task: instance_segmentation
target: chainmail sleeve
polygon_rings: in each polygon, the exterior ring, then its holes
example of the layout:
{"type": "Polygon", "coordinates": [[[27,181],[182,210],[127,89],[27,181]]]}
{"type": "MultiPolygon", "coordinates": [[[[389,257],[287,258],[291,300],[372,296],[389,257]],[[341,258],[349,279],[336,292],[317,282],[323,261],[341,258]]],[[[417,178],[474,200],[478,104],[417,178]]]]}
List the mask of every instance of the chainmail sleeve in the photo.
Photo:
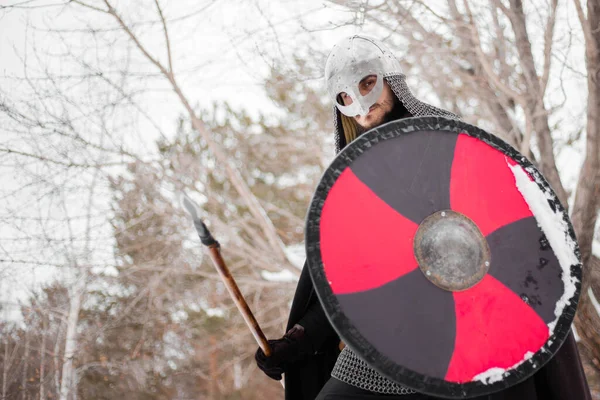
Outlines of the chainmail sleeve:
{"type": "Polygon", "coordinates": [[[361,359],[347,346],[342,351],[339,356],[332,372],[331,376],[352,386],[369,391],[384,394],[405,395],[417,393],[415,391],[406,387],[400,385],[388,379],[369,366],[366,362],[361,359]]]}

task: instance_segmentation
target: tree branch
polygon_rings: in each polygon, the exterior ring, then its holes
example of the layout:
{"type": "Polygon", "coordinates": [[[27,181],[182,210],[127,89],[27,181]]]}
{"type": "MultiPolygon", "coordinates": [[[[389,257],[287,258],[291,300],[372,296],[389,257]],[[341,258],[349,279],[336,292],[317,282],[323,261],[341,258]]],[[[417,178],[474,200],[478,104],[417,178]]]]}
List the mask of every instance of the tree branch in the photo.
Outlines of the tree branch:
{"type": "Polygon", "coordinates": [[[287,260],[283,244],[276,231],[271,220],[267,216],[265,211],[242,178],[239,171],[231,166],[225,153],[217,143],[212,139],[212,135],[207,131],[202,121],[197,117],[195,112],[191,105],[176,81],[175,76],[166,69],[159,61],[152,57],[112,6],[108,0],[103,0],[108,8],[108,13],[112,15],[130,38],[149,61],[157,67],[170,82],[174,91],[177,95],[191,118],[192,125],[195,130],[199,132],[221,165],[223,165],[232,183],[241,196],[246,202],[251,212],[257,220],[269,242],[272,250],[277,259],[281,261],[287,260]]]}
{"type": "Polygon", "coordinates": [[[114,162],[94,164],[86,164],[71,162],[65,162],[57,160],[54,160],[37,155],[24,152],[16,150],[5,148],[0,148],[0,152],[8,154],[14,154],[27,157],[36,159],[41,161],[63,166],[67,167],[86,168],[98,168],[114,166],[128,164],[125,161],[121,162],[114,162]]]}
{"type": "Polygon", "coordinates": [[[508,11],[508,15],[515,37],[515,44],[527,86],[527,94],[523,108],[529,115],[533,129],[536,135],[541,156],[539,162],[539,168],[553,188],[564,207],[568,209],[568,196],[562,184],[556,165],[554,153],[554,143],[551,133],[548,118],[548,114],[544,104],[544,99],[534,61],[531,42],[527,32],[526,19],[521,0],[510,0],[511,7],[508,11]]]}
{"type": "Polygon", "coordinates": [[[545,95],[549,79],[553,44],[554,44],[553,37],[556,20],[556,12],[558,4],[558,0],[552,0],[551,9],[549,13],[548,20],[546,24],[544,35],[544,59],[543,72],[540,83],[541,89],[541,93],[542,99],[544,95],[545,95]]]}
{"type": "Polygon", "coordinates": [[[167,77],[172,77],[168,70],[156,59],[151,55],[141,43],[137,37],[131,30],[116,11],[109,2],[108,0],[104,0],[104,2],[108,8],[106,12],[114,17],[125,32],[129,37],[135,44],[137,48],[141,51],[148,60],[153,64],[167,77]]]}
{"type": "Polygon", "coordinates": [[[584,14],[580,0],[572,0],[575,5],[579,21],[580,21],[586,43],[590,43],[593,39],[592,30],[584,14]]]}
{"type": "Polygon", "coordinates": [[[155,2],[161,21],[163,28],[166,43],[168,59],[169,67],[169,71],[172,75],[174,72],[173,70],[172,55],[169,36],[167,27],[163,13],[159,3],[159,0],[155,0],[155,2]]]}
{"type": "Polygon", "coordinates": [[[70,2],[78,4],[82,6],[83,7],[96,11],[104,13],[109,13],[109,11],[101,8],[90,5],[82,1],[78,0],[67,0],[70,2]]]}
{"type": "Polygon", "coordinates": [[[477,59],[481,65],[485,73],[485,76],[491,81],[494,86],[508,97],[512,99],[523,107],[525,107],[526,103],[524,96],[514,90],[504,83],[494,71],[492,66],[481,46],[481,41],[478,30],[474,22],[473,17],[468,10],[469,16],[469,27],[473,39],[473,43],[477,59]]]}

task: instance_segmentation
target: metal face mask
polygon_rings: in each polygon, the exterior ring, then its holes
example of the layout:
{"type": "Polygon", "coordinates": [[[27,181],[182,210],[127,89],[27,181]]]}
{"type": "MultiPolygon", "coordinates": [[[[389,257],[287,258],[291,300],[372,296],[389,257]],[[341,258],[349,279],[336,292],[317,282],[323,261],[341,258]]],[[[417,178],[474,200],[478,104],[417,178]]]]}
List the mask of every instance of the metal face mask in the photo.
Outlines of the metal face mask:
{"type": "Polygon", "coordinates": [[[376,103],[383,90],[383,79],[386,75],[402,73],[397,59],[379,41],[361,36],[353,36],[343,40],[334,46],[327,60],[325,72],[328,93],[341,113],[350,117],[368,114],[370,107],[376,103]],[[364,83],[371,78],[371,82],[375,76],[377,81],[373,84],[367,85],[364,83]],[[341,97],[346,97],[346,105],[341,97]]]}
{"type": "Polygon", "coordinates": [[[350,117],[358,115],[367,115],[371,106],[375,104],[383,90],[383,76],[380,74],[367,73],[365,76],[361,71],[357,74],[348,73],[346,77],[340,79],[340,84],[335,85],[335,90],[338,94],[336,97],[336,105],[341,112],[350,117]],[[367,86],[364,82],[373,80],[371,78],[376,78],[376,83],[367,86]],[[346,100],[349,105],[344,105],[344,97],[350,98],[346,100]]]}

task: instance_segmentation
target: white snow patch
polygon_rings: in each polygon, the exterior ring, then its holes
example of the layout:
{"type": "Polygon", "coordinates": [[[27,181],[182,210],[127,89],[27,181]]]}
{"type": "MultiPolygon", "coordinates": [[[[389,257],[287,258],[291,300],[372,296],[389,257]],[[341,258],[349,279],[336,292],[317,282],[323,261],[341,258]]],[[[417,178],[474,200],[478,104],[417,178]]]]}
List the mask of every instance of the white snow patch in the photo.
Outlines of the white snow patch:
{"type": "Polygon", "coordinates": [[[501,368],[496,367],[488,370],[475,376],[472,380],[477,380],[482,382],[485,384],[490,384],[501,380],[503,375],[506,370],[501,368]]]}
{"type": "Polygon", "coordinates": [[[595,296],[593,291],[591,287],[589,287],[587,292],[598,316],[600,316],[600,304],[595,296]]]}
{"type": "Polygon", "coordinates": [[[213,317],[224,318],[225,316],[225,312],[226,311],[221,308],[215,307],[210,307],[207,301],[205,300],[201,300],[199,304],[198,303],[199,307],[195,307],[195,305],[190,305],[190,308],[196,311],[202,310],[203,311],[208,315],[206,316],[213,317]]]}
{"type": "Polygon", "coordinates": [[[297,282],[299,278],[288,269],[283,270],[278,272],[272,272],[263,270],[261,273],[262,278],[268,281],[277,282],[297,282]]]}
{"type": "Polygon", "coordinates": [[[600,215],[598,215],[594,229],[594,237],[592,243],[592,255],[598,258],[600,258],[600,215]]]}
{"type": "Polygon", "coordinates": [[[219,308],[206,308],[204,310],[209,317],[216,317],[223,318],[225,315],[225,311],[219,308]]]}
{"type": "MultiPolygon", "coordinates": [[[[592,243],[592,253],[594,257],[600,258],[600,240],[594,239],[592,243]]],[[[600,221],[600,218],[599,219],[600,221]]]]}
{"type": "Polygon", "coordinates": [[[524,354],[523,359],[514,365],[506,369],[501,368],[497,367],[492,368],[473,377],[472,381],[480,381],[485,384],[491,384],[498,381],[502,380],[503,376],[507,371],[515,368],[531,358],[535,354],[529,351],[524,354]]]}
{"type": "Polygon", "coordinates": [[[179,310],[171,314],[173,321],[179,323],[188,319],[188,313],[183,310],[179,310]]]}
{"type": "Polygon", "coordinates": [[[557,322],[565,307],[569,304],[576,291],[577,278],[571,276],[571,266],[576,265],[580,263],[575,254],[576,244],[568,233],[568,225],[563,219],[563,213],[553,211],[548,202],[553,199],[547,192],[541,190],[537,183],[531,180],[528,174],[518,165],[513,166],[507,163],[515,177],[517,187],[523,196],[529,207],[535,216],[538,224],[546,236],[557,258],[562,269],[562,278],[564,286],[564,290],[563,294],[555,306],[555,320],[548,324],[551,337],[557,322]]]}
{"type": "Polygon", "coordinates": [[[572,325],[572,330],[574,337],[575,341],[578,342],[581,340],[581,339],[575,327],[575,325],[572,325]]]}
{"type": "Polygon", "coordinates": [[[303,243],[296,244],[287,246],[284,250],[287,258],[293,266],[301,270],[303,268],[304,262],[306,258],[305,244],[303,243]]]}

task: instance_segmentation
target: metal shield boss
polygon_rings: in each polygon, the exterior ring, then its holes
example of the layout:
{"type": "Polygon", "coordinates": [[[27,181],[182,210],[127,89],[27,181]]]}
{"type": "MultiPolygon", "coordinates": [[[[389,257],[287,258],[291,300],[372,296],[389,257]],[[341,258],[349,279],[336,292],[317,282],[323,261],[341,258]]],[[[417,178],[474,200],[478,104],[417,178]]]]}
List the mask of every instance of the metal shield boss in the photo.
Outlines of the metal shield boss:
{"type": "Polygon", "coordinates": [[[577,307],[581,278],[581,264],[578,247],[568,215],[544,178],[528,160],[500,139],[472,125],[440,117],[425,117],[393,121],[365,133],[345,148],[325,171],[311,202],[306,222],[306,246],[309,269],[319,298],[332,324],[344,342],[359,356],[386,377],[419,392],[445,398],[469,398],[502,390],[531,376],[553,357],[567,336],[577,307]]]}

